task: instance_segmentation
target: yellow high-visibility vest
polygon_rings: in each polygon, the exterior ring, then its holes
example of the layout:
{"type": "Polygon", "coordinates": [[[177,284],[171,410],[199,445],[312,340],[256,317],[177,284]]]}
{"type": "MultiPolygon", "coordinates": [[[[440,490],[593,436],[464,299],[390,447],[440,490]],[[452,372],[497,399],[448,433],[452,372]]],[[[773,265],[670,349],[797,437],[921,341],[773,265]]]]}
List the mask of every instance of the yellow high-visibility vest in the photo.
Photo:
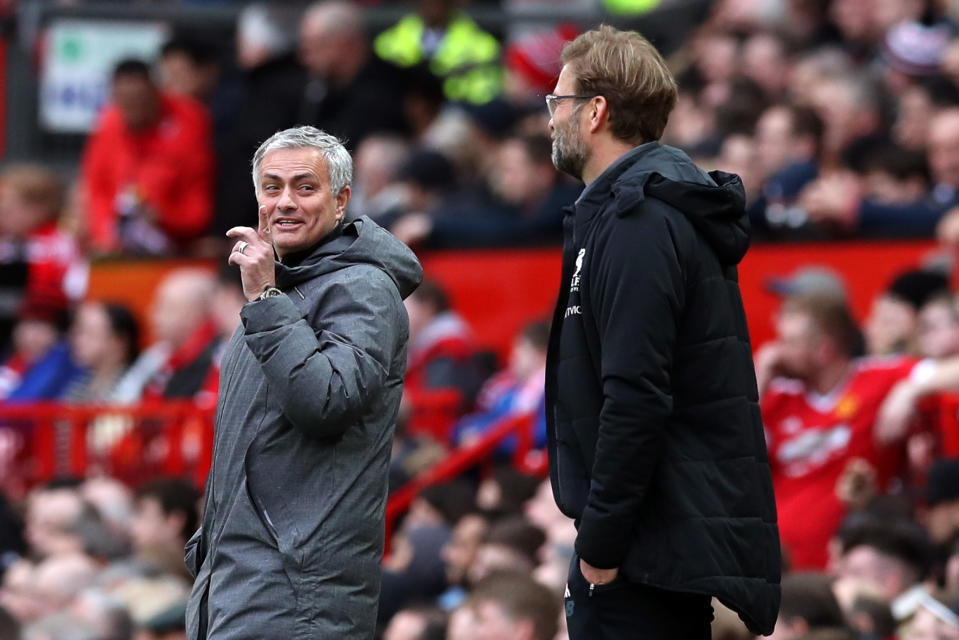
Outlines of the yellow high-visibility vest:
{"type": "Polygon", "coordinates": [[[603,0],[606,9],[610,14],[633,15],[644,13],[656,8],[660,4],[660,0],[603,0]]]}
{"type": "MultiPolygon", "coordinates": [[[[484,31],[464,13],[454,16],[429,64],[430,70],[443,80],[444,93],[448,99],[456,101],[467,101],[480,104],[490,101],[501,93],[505,74],[499,63],[501,48],[499,42],[490,34],[484,31]]],[[[374,41],[374,50],[379,57],[400,67],[410,67],[425,61],[426,55],[422,47],[422,40],[426,27],[418,14],[408,14],[393,26],[377,36],[374,41]]]]}

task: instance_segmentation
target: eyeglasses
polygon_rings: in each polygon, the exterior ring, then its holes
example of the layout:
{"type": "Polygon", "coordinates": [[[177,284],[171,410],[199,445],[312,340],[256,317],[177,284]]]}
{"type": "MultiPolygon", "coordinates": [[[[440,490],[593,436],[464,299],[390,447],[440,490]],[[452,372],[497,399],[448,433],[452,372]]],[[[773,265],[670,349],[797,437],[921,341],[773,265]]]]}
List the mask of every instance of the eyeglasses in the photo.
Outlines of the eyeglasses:
{"type": "Polygon", "coordinates": [[[553,117],[556,107],[556,103],[561,100],[568,99],[590,99],[596,96],[591,95],[577,94],[561,95],[549,94],[544,97],[550,117],[553,117]]]}

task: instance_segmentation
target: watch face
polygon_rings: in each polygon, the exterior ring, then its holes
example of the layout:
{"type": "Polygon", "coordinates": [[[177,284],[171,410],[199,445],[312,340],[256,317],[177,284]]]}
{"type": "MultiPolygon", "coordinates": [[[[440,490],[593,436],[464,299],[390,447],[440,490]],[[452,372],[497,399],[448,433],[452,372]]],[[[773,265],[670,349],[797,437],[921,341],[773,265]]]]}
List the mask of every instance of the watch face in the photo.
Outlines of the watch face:
{"type": "Polygon", "coordinates": [[[276,297],[282,295],[282,291],[276,288],[269,288],[261,294],[260,299],[263,299],[271,297],[276,297]]]}

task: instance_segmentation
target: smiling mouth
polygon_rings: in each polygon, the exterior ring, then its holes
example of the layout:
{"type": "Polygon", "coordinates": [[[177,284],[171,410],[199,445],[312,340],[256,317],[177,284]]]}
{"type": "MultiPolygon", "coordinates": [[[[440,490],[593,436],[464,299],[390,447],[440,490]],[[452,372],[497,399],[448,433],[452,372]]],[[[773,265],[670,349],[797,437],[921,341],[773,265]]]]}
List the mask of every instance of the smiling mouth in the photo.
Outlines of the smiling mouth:
{"type": "Polygon", "coordinates": [[[287,228],[291,228],[296,226],[302,224],[302,222],[298,220],[290,219],[286,218],[282,218],[274,222],[273,226],[280,229],[287,228]]]}

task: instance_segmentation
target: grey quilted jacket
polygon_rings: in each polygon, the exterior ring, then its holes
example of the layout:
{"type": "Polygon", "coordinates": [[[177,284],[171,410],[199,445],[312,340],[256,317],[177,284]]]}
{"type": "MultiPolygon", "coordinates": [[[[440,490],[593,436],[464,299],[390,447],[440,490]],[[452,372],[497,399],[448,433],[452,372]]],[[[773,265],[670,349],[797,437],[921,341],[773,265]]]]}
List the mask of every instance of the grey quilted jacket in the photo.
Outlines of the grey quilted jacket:
{"type": "Polygon", "coordinates": [[[421,282],[422,270],[412,251],[365,216],[345,225],[341,232],[302,255],[276,265],[278,286],[285,295],[246,304],[222,362],[213,457],[202,526],[187,545],[186,562],[196,577],[187,612],[188,638],[364,639],[373,637],[379,589],[389,457],[405,367],[408,321],[402,301],[421,282]]]}

